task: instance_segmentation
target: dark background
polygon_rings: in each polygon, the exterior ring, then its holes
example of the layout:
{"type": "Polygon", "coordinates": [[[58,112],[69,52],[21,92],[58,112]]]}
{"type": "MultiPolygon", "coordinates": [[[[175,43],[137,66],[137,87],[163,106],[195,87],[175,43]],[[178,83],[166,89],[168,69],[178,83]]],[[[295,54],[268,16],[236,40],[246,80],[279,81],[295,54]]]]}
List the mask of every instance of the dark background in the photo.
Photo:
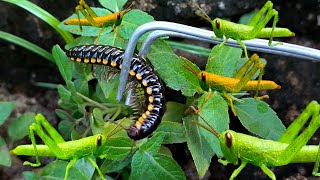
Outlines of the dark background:
{"type": "MultiPolygon", "coordinates": [[[[41,112],[50,116],[53,124],[57,124],[52,112],[56,107],[58,98],[55,90],[50,90],[34,86],[34,82],[64,83],[55,65],[19,46],[0,40],[0,101],[12,100],[18,102],[17,109],[11,117],[16,117],[27,111],[41,112]]],[[[269,61],[263,78],[273,80],[282,86],[281,91],[267,93],[271,96],[267,101],[276,112],[285,125],[289,125],[311,100],[320,101],[319,89],[320,85],[320,63],[301,59],[290,58],[282,56],[258,53],[269,61]]],[[[320,2],[316,0],[281,1],[274,1],[274,8],[279,11],[279,18],[278,27],[286,27],[297,34],[292,38],[283,38],[278,40],[314,48],[320,49],[320,38],[318,34],[320,29],[320,2]]],[[[56,44],[64,45],[63,39],[51,27],[33,15],[21,8],[4,2],[0,2],[0,30],[16,35],[32,42],[49,51],[56,44]]],[[[149,0],[136,1],[135,8],[148,12],[157,20],[170,21],[200,27],[211,28],[211,24],[203,20],[194,13],[195,9],[192,5],[192,1],[177,0],[173,1],[149,0]]],[[[251,0],[241,0],[209,1],[193,0],[207,12],[211,18],[218,17],[225,17],[234,22],[238,22],[240,16],[262,6],[266,2],[251,0]]],[[[34,3],[46,10],[61,21],[65,19],[74,12],[74,8],[79,3],[75,0],[33,0],[34,3]]],[[[313,164],[296,164],[272,168],[278,179],[317,179],[311,175],[313,164]]],[[[189,179],[199,179],[190,154],[187,149],[185,144],[169,145],[175,158],[184,170],[189,179]]],[[[212,165],[204,179],[227,179],[236,167],[232,165],[222,166],[213,157],[212,165]]],[[[0,179],[17,179],[22,177],[21,172],[25,170],[34,170],[34,168],[22,166],[20,161],[14,160],[12,168],[0,168],[0,179]]],[[[258,167],[248,165],[237,178],[242,179],[269,179],[258,167]]],[[[245,132],[238,120],[232,119],[230,125],[231,129],[245,132]]],[[[311,140],[309,144],[318,144],[320,135],[318,131],[311,140]]],[[[100,6],[98,1],[86,0],[90,6],[100,6]]],[[[186,54],[180,54],[196,61],[200,57],[186,54]]],[[[0,135],[4,138],[6,130],[7,122],[0,131],[0,135]]],[[[206,60],[202,56],[201,60],[206,60]]],[[[10,150],[13,145],[9,145],[10,150]]],[[[208,45],[203,43],[204,47],[208,45]]]]}

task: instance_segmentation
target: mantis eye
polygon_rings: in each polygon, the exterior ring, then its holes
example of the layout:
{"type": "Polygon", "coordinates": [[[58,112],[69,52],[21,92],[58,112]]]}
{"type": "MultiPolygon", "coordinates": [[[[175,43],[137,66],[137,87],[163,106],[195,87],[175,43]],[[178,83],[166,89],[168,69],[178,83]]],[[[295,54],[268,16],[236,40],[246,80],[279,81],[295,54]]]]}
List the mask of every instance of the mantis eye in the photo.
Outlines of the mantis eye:
{"type": "Polygon", "coordinates": [[[100,134],[97,138],[97,146],[101,146],[102,142],[102,136],[100,134]]]}
{"type": "Polygon", "coordinates": [[[217,29],[220,29],[220,22],[218,18],[215,22],[215,24],[217,29]]]}
{"type": "Polygon", "coordinates": [[[233,144],[232,145],[232,140],[233,138],[231,133],[227,132],[225,135],[225,142],[228,148],[231,148],[233,144]]]}
{"type": "Polygon", "coordinates": [[[206,75],[203,73],[201,73],[201,78],[202,82],[206,83],[204,82],[206,82],[206,75]]]}
{"type": "Polygon", "coordinates": [[[121,14],[119,12],[116,16],[117,20],[121,19],[121,14]]]}

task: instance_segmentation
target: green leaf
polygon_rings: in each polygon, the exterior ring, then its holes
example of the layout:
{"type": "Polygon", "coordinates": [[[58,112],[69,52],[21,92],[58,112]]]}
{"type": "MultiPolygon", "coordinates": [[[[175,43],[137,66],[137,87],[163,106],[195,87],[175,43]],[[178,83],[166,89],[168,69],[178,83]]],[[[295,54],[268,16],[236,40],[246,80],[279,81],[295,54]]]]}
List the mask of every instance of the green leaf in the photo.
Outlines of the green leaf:
{"type": "Polygon", "coordinates": [[[190,44],[186,44],[186,42],[182,42],[176,41],[166,40],[166,43],[172,47],[172,48],[177,49],[190,53],[202,56],[208,57],[210,55],[211,49],[211,47],[209,50],[209,48],[196,45],[190,44]]]}
{"type": "Polygon", "coordinates": [[[72,118],[71,117],[69,113],[64,110],[60,109],[55,109],[55,112],[58,117],[63,120],[67,120],[72,118]]]}
{"type": "Polygon", "coordinates": [[[162,121],[181,122],[184,115],[185,105],[183,104],[171,101],[170,101],[166,103],[166,111],[162,118],[162,121]]]}
{"type": "Polygon", "coordinates": [[[252,11],[248,13],[242,15],[239,20],[239,24],[243,24],[247,25],[252,18],[257,14],[258,10],[253,10],[255,11],[252,11]]]}
{"type": "Polygon", "coordinates": [[[73,129],[75,125],[74,123],[67,120],[63,120],[59,123],[58,128],[59,132],[63,135],[64,139],[71,139],[71,136],[70,136],[73,129]]]}
{"type": "Polygon", "coordinates": [[[158,128],[157,128],[156,132],[163,132],[165,136],[164,137],[163,144],[167,144],[180,143],[186,142],[186,134],[184,126],[180,123],[167,121],[162,121],[158,128]]]}
{"type": "MultiPolygon", "coordinates": [[[[171,48],[163,41],[158,40],[152,45],[150,50],[148,54],[148,57],[153,66],[156,67],[157,72],[168,87],[175,90],[181,90],[183,95],[188,96],[193,96],[197,91],[200,87],[198,77],[182,67],[186,65],[184,61],[175,54],[173,52],[171,48]]],[[[198,72],[200,72],[199,68],[196,65],[192,64],[192,67],[198,72]]]]}
{"type": "Polygon", "coordinates": [[[143,144],[140,148],[140,150],[147,151],[151,153],[152,154],[156,154],[159,150],[164,139],[164,133],[160,132],[159,132],[155,134],[150,138],[149,138],[147,142],[143,144]]]}
{"type": "Polygon", "coordinates": [[[80,63],[76,62],[72,62],[73,66],[74,66],[73,70],[73,74],[72,72],[74,78],[77,79],[82,79],[86,81],[89,81],[92,77],[92,65],[90,64],[80,63]]]}
{"type": "Polygon", "coordinates": [[[106,149],[103,154],[103,155],[100,156],[100,158],[105,158],[115,160],[122,160],[128,156],[132,149],[132,142],[130,138],[126,137],[112,137],[108,138],[105,148],[106,149]]]}
{"type": "Polygon", "coordinates": [[[90,124],[93,134],[99,134],[103,132],[103,130],[105,122],[103,119],[103,114],[101,110],[102,109],[96,108],[94,108],[93,111],[92,115],[90,117],[90,124]]]}
{"type": "Polygon", "coordinates": [[[67,109],[74,110],[78,108],[78,104],[71,99],[71,92],[67,90],[64,86],[60,85],[58,85],[58,92],[60,99],[58,103],[62,108],[67,109]]]}
{"type": "MultiPolygon", "coordinates": [[[[124,49],[125,49],[127,45],[127,41],[125,39],[124,41],[120,39],[120,35],[114,32],[110,32],[110,33],[100,37],[98,41],[98,44],[102,44],[107,45],[118,47],[124,49]]],[[[122,39],[122,36],[121,37],[122,39]]]]}
{"type": "Polygon", "coordinates": [[[235,110],[240,120],[240,121],[247,130],[265,139],[278,140],[285,130],[285,127],[274,111],[270,108],[268,104],[262,101],[252,98],[242,98],[243,103],[237,102],[234,103],[235,110]]]}
{"type": "Polygon", "coordinates": [[[98,97],[101,102],[117,103],[116,99],[115,99],[119,82],[119,77],[117,74],[117,76],[109,80],[107,80],[104,78],[98,78],[98,83],[96,87],[96,91],[95,93],[96,97],[98,97]]]}
{"type": "Polygon", "coordinates": [[[8,127],[8,134],[11,142],[13,142],[19,140],[23,138],[29,134],[29,126],[33,123],[35,122],[35,113],[28,112],[15,119],[11,122],[10,123],[8,127]]]}
{"type": "Polygon", "coordinates": [[[16,106],[15,102],[0,102],[0,110],[1,108],[0,115],[0,127],[10,115],[15,108],[16,106]]]}
{"type": "Polygon", "coordinates": [[[11,166],[11,158],[6,144],[2,137],[0,135],[0,165],[6,166],[9,167],[11,166]]]}
{"type": "Polygon", "coordinates": [[[96,38],[95,37],[87,36],[80,36],[70,43],[68,43],[65,47],[65,49],[69,49],[75,46],[89,44],[94,44],[96,38]]]}
{"type": "Polygon", "coordinates": [[[177,163],[175,160],[170,157],[160,154],[152,155],[147,151],[138,150],[133,156],[131,166],[131,174],[130,179],[138,180],[141,179],[146,179],[146,177],[151,180],[157,180],[161,178],[162,179],[171,180],[169,179],[175,180],[179,179],[180,180],[186,179],[184,173],[181,168],[177,163]]]}
{"type": "Polygon", "coordinates": [[[89,96],[89,88],[88,81],[85,79],[76,79],[74,82],[74,84],[76,88],[77,92],[78,92],[84,95],[85,96],[89,96]]]}
{"type": "Polygon", "coordinates": [[[229,77],[233,77],[235,74],[237,70],[237,65],[241,57],[242,51],[242,50],[243,49],[226,46],[219,47],[221,46],[217,45],[212,49],[212,50],[208,59],[208,61],[206,67],[206,72],[212,73],[223,76],[229,77]]]}
{"type": "Polygon", "coordinates": [[[187,142],[188,148],[191,154],[197,170],[199,175],[200,179],[204,176],[208,169],[210,165],[211,158],[213,157],[214,153],[214,152],[210,145],[205,138],[201,135],[200,131],[200,127],[199,127],[193,123],[192,124],[192,120],[196,119],[195,115],[191,116],[188,116],[183,119],[183,123],[185,127],[186,131],[187,142]]]}
{"type": "MultiPolygon", "coordinates": [[[[228,129],[229,129],[229,121],[228,106],[226,102],[223,97],[222,97],[216,92],[213,93],[211,97],[208,95],[213,92],[206,92],[199,98],[199,102],[198,107],[202,107],[202,109],[199,113],[205,118],[205,119],[219,134],[228,129]],[[203,107],[202,105],[204,103],[203,107]]],[[[206,130],[200,127],[200,131],[203,136],[204,136],[211,147],[217,155],[218,157],[222,157],[223,155],[221,151],[219,140],[213,134],[206,130]]],[[[201,124],[205,124],[204,120],[199,116],[198,115],[198,120],[201,124]]]]}
{"type": "Polygon", "coordinates": [[[135,30],[140,26],[146,23],[154,21],[154,18],[145,12],[142,11],[137,9],[134,9],[127,13],[123,18],[121,25],[116,28],[123,39],[129,39],[135,30]]]}
{"type": "Polygon", "coordinates": [[[72,74],[72,65],[69,61],[69,59],[65,54],[65,52],[58,46],[60,45],[55,45],[52,50],[53,57],[56,63],[63,78],[66,83],[71,82],[72,74]]]}
{"type": "MultiPolygon", "coordinates": [[[[92,179],[93,174],[95,171],[95,167],[91,164],[87,158],[80,158],[82,159],[78,159],[74,165],[76,168],[80,169],[85,176],[91,179],[92,179]]],[[[95,157],[92,155],[89,157],[95,161],[95,157]]]]}
{"type": "MultiPolygon", "coordinates": [[[[63,179],[65,175],[65,171],[68,163],[67,161],[57,160],[52,162],[51,163],[44,167],[40,175],[41,175],[41,179],[63,179]]],[[[76,164],[69,169],[69,174],[67,178],[69,180],[90,180],[92,176],[92,175],[86,173],[88,172],[84,170],[88,167],[79,168],[76,164]]],[[[92,166],[87,160],[86,166],[91,166],[92,168],[92,166]]]]}
{"type": "Polygon", "coordinates": [[[100,167],[101,172],[103,173],[107,173],[118,172],[122,170],[124,168],[130,164],[131,160],[132,159],[124,160],[115,160],[105,159],[101,166],[100,167]]]}
{"type": "Polygon", "coordinates": [[[114,12],[118,12],[124,8],[122,7],[126,4],[127,0],[106,0],[108,1],[104,0],[99,0],[99,1],[102,6],[111,10],[114,12]]]}
{"type": "Polygon", "coordinates": [[[22,174],[24,179],[27,180],[37,180],[38,178],[37,179],[37,174],[35,172],[29,171],[24,171],[22,174]]]}
{"type": "Polygon", "coordinates": [[[162,145],[160,148],[159,153],[160,154],[161,154],[165,155],[169,157],[173,157],[172,154],[171,150],[167,147],[162,145]]]}

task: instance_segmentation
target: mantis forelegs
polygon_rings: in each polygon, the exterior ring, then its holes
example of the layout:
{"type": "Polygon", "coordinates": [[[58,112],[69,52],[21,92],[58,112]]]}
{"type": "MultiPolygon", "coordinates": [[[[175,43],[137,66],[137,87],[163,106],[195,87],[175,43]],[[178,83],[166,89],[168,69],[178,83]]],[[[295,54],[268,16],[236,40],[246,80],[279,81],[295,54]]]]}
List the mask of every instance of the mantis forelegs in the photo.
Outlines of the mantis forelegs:
{"type": "Polygon", "coordinates": [[[242,170],[247,164],[247,162],[243,161],[242,161],[240,166],[235,170],[233,172],[230,178],[229,179],[229,180],[233,180],[242,170]]]}
{"type": "Polygon", "coordinates": [[[68,164],[66,168],[64,179],[65,180],[67,180],[68,175],[69,171],[70,168],[75,164],[78,159],[72,159],[68,164]]]}
{"type": "Polygon", "coordinates": [[[251,79],[257,71],[259,69],[260,69],[257,86],[256,87],[255,97],[259,96],[258,95],[258,92],[260,87],[260,83],[262,79],[263,72],[264,66],[259,60],[259,56],[257,54],[253,54],[245,64],[240,69],[236,74],[235,77],[236,79],[240,79],[240,80],[234,87],[229,90],[232,92],[239,92],[247,83],[247,82],[251,80],[251,79]],[[253,67],[248,71],[248,70],[252,65],[253,63],[253,67]]]}
{"type": "Polygon", "coordinates": [[[272,180],[276,180],[276,176],[275,175],[266,165],[262,164],[260,167],[264,173],[268,175],[272,180]]]}
{"type": "Polygon", "coordinates": [[[317,146],[319,146],[317,156],[314,167],[312,173],[314,176],[320,176],[319,170],[317,169],[319,169],[320,157],[320,144],[317,146]]]}
{"type": "MultiPolygon", "coordinates": [[[[309,124],[302,133],[291,142],[275,162],[275,165],[282,165],[290,163],[295,156],[301,149],[303,146],[307,144],[307,143],[316,131],[320,126],[320,118],[319,113],[320,105],[314,101],[308,105],[308,106],[304,112],[302,113],[302,117],[298,117],[302,119],[303,120],[297,119],[302,122],[308,120],[311,116],[311,121],[309,124]]],[[[294,128],[291,129],[291,132],[295,131],[299,132],[303,126],[303,125],[299,124],[297,125],[295,124],[294,128]]],[[[290,138],[291,135],[285,135],[285,136],[290,138]]]]}
{"type": "Polygon", "coordinates": [[[311,101],[306,108],[291,124],[281,136],[278,140],[279,142],[288,143],[288,144],[292,142],[295,139],[302,128],[308,120],[311,115],[313,119],[319,115],[320,107],[320,105],[315,101],[311,101]]]}
{"type": "MultiPolygon", "coordinates": [[[[254,28],[250,31],[247,34],[247,38],[245,39],[252,39],[256,37],[266,25],[270,20],[273,16],[274,18],[272,28],[270,35],[270,38],[268,44],[270,47],[271,45],[275,27],[278,20],[278,12],[274,9],[273,8],[273,3],[270,1],[268,1],[260,10],[251,20],[248,24],[250,26],[254,26],[254,28]],[[266,15],[263,14],[267,13],[266,14],[266,15]]],[[[278,44],[273,44],[276,45],[278,44]]]]}
{"type": "Polygon", "coordinates": [[[82,31],[82,27],[80,19],[79,12],[80,11],[91,24],[95,26],[98,26],[98,22],[97,24],[96,22],[93,18],[97,17],[97,16],[94,11],[90,8],[84,0],[79,0],[79,4],[80,5],[76,6],[75,14],[76,13],[79,23],[80,29],[80,31],[82,31]]]}
{"type": "Polygon", "coordinates": [[[30,165],[34,167],[40,166],[41,164],[38,153],[34,133],[37,133],[39,136],[43,141],[52,151],[57,157],[59,157],[63,156],[63,153],[61,149],[57,144],[58,143],[64,142],[63,138],[62,137],[48,122],[44,117],[43,115],[39,114],[37,114],[35,118],[35,123],[32,124],[29,128],[29,136],[31,140],[32,144],[34,148],[36,159],[36,163],[27,162],[29,161],[24,162],[24,165],[30,165]],[[43,126],[46,130],[50,136],[47,135],[43,130],[41,126],[43,126]]]}

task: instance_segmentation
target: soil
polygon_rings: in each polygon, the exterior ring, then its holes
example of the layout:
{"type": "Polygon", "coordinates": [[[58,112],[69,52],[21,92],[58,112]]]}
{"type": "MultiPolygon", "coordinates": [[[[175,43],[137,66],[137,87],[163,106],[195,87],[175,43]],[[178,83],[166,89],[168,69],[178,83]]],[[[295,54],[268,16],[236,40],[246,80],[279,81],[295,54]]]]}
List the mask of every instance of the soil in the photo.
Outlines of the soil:
{"type": "MultiPolygon", "coordinates": [[[[64,83],[55,65],[21,47],[17,46],[0,39],[0,52],[2,59],[0,63],[0,101],[17,101],[17,108],[0,130],[0,135],[5,138],[8,121],[26,112],[43,112],[56,126],[54,111],[57,107],[58,96],[56,91],[35,86],[35,82],[46,82],[58,84],[64,83]]],[[[270,99],[265,101],[275,110],[285,126],[288,126],[310,101],[315,100],[320,101],[319,91],[320,87],[320,63],[306,60],[260,53],[259,55],[267,59],[268,63],[265,70],[264,79],[271,79],[281,85],[281,90],[268,92],[270,99]]],[[[280,40],[313,48],[320,49],[320,12],[320,2],[316,0],[303,1],[297,0],[295,1],[287,1],[275,2],[275,7],[279,12],[280,16],[279,26],[287,27],[296,33],[295,37],[280,40]]],[[[41,20],[21,8],[0,1],[0,29],[31,41],[50,51],[53,45],[57,44],[64,45],[63,41],[55,31],[41,20]]],[[[186,24],[194,26],[210,28],[210,24],[190,12],[194,9],[188,1],[141,0],[136,2],[136,7],[147,11],[158,20],[164,20],[186,24]]],[[[223,1],[224,5],[216,1],[199,1],[197,3],[202,5],[211,17],[226,17],[233,21],[237,22],[241,14],[251,11],[255,7],[261,7],[263,2],[258,3],[247,1],[223,1]]],[[[295,164],[286,166],[272,168],[278,179],[319,179],[311,175],[313,164],[295,164]]],[[[33,0],[33,2],[49,12],[60,20],[64,19],[74,12],[77,1],[51,0],[44,1],[38,0],[33,0]]],[[[188,179],[199,179],[190,153],[187,149],[186,144],[175,144],[168,146],[172,151],[174,157],[184,170],[188,179]]],[[[209,170],[203,179],[228,179],[236,166],[231,165],[223,166],[217,162],[216,158],[213,158],[209,170]]],[[[14,158],[12,168],[0,167],[0,179],[22,179],[21,172],[35,169],[27,166],[22,166],[22,160],[14,158]]],[[[269,179],[266,175],[257,167],[248,165],[237,179],[269,179]]],[[[247,133],[235,117],[230,124],[230,128],[240,132],[247,133]]],[[[319,144],[320,132],[318,131],[308,144],[319,144]]],[[[180,54],[191,59],[200,59],[196,55],[180,54]]],[[[93,3],[87,0],[90,5],[98,7],[98,2],[93,3]]],[[[9,150],[18,144],[9,144],[9,150]]],[[[209,46],[207,43],[202,45],[209,46]]]]}

